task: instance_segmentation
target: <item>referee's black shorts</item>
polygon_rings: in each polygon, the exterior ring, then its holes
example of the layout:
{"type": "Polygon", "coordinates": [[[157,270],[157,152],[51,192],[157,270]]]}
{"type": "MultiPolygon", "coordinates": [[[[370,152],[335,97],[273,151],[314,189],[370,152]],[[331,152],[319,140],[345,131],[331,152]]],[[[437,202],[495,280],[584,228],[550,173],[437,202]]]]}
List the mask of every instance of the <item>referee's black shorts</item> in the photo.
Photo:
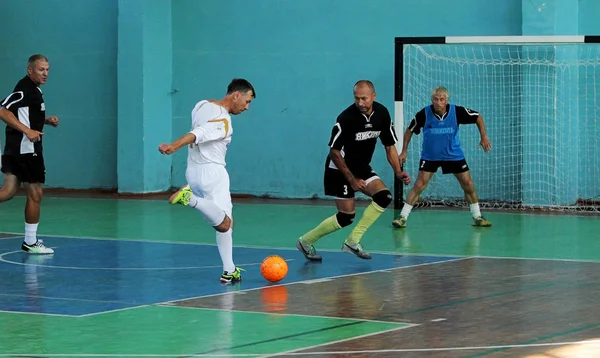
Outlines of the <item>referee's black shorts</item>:
{"type": "Polygon", "coordinates": [[[17,155],[2,155],[1,170],[2,173],[8,173],[16,176],[19,181],[23,183],[36,183],[45,184],[45,168],[43,156],[40,154],[19,154],[17,155]]]}

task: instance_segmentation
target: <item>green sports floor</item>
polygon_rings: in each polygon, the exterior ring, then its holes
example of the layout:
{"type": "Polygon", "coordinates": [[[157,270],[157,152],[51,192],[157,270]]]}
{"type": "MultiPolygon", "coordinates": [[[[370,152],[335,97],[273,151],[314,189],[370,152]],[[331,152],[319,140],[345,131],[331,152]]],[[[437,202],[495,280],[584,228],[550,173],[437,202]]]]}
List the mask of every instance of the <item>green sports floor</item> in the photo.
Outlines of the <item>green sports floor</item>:
{"type": "Polygon", "coordinates": [[[213,229],[204,223],[201,214],[190,208],[169,206],[163,197],[144,199],[60,197],[48,195],[43,204],[39,236],[57,252],[50,256],[30,256],[19,251],[23,230],[23,196],[0,205],[0,357],[269,357],[273,356],[350,357],[548,357],[600,356],[600,309],[596,301],[600,290],[600,253],[599,216],[587,215],[483,212],[494,225],[490,228],[473,228],[468,210],[414,210],[405,229],[392,229],[393,210],[386,211],[361,241],[374,258],[364,261],[339,250],[349,227],[322,239],[316,246],[324,258],[322,263],[307,262],[295,248],[295,239],[335,212],[333,206],[321,201],[304,202],[243,200],[235,203],[234,259],[245,271],[241,284],[220,285],[221,266],[213,229]],[[271,284],[261,277],[259,267],[264,258],[277,253],[288,262],[289,272],[281,282],[271,284]]]}

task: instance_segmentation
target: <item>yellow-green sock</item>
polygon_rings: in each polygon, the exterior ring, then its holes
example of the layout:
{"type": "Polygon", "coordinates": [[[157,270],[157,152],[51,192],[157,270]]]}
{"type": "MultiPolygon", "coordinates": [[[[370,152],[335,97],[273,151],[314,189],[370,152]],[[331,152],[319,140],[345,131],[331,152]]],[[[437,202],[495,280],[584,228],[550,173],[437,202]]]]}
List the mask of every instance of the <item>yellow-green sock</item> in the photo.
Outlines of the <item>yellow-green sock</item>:
{"type": "Polygon", "coordinates": [[[362,237],[367,230],[379,217],[383,213],[385,209],[373,202],[365,209],[361,218],[349,235],[346,239],[346,243],[354,245],[359,243],[362,237]]]}
{"type": "Polygon", "coordinates": [[[316,227],[302,236],[302,240],[305,244],[312,245],[322,237],[335,231],[342,229],[337,220],[336,215],[333,215],[323,221],[316,227]]]}

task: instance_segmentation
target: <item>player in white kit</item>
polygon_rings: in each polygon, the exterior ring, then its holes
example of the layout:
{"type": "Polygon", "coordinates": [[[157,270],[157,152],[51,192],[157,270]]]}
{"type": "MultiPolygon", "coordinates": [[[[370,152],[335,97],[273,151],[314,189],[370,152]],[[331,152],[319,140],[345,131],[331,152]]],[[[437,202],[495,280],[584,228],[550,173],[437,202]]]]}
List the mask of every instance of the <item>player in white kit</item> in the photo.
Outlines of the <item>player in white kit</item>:
{"type": "Polygon", "coordinates": [[[256,96],[253,86],[246,79],[233,79],[227,89],[226,95],[222,100],[216,101],[203,100],[197,103],[192,111],[192,130],[170,144],[160,144],[159,151],[163,154],[170,155],[185,146],[189,146],[188,153],[186,176],[187,184],[171,196],[169,200],[170,204],[179,204],[192,207],[200,211],[208,223],[215,228],[217,245],[223,265],[223,273],[220,279],[222,283],[236,282],[241,280],[241,269],[233,263],[232,216],[232,206],[229,176],[225,168],[225,159],[228,146],[231,141],[233,130],[231,122],[231,115],[237,115],[247,110],[251,102],[256,96]]]}

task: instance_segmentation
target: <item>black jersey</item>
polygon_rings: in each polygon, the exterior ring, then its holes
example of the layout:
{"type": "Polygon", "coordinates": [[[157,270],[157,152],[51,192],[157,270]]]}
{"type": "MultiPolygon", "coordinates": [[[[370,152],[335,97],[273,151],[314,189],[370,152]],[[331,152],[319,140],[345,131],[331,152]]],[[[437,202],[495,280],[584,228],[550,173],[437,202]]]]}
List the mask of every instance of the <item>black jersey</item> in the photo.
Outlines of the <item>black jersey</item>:
{"type": "MultiPolygon", "coordinates": [[[[369,166],[379,137],[384,146],[392,146],[398,141],[390,115],[386,107],[375,101],[372,106],[373,110],[370,116],[364,114],[353,104],[347,108],[339,115],[335,124],[333,127],[329,144],[330,148],[340,150],[345,160],[346,164],[351,171],[356,170],[361,170],[369,166]]],[[[332,160],[328,157],[326,163],[326,167],[337,169],[332,160]]]]}
{"type": "MultiPolygon", "coordinates": [[[[45,121],[45,105],[41,89],[26,75],[16,85],[13,92],[7,97],[0,102],[0,107],[3,107],[12,112],[19,121],[28,128],[42,132],[45,121]]],[[[42,154],[42,138],[40,141],[33,143],[21,132],[7,125],[6,128],[6,139],[4,155],[34,154],[42,154]]]]}

